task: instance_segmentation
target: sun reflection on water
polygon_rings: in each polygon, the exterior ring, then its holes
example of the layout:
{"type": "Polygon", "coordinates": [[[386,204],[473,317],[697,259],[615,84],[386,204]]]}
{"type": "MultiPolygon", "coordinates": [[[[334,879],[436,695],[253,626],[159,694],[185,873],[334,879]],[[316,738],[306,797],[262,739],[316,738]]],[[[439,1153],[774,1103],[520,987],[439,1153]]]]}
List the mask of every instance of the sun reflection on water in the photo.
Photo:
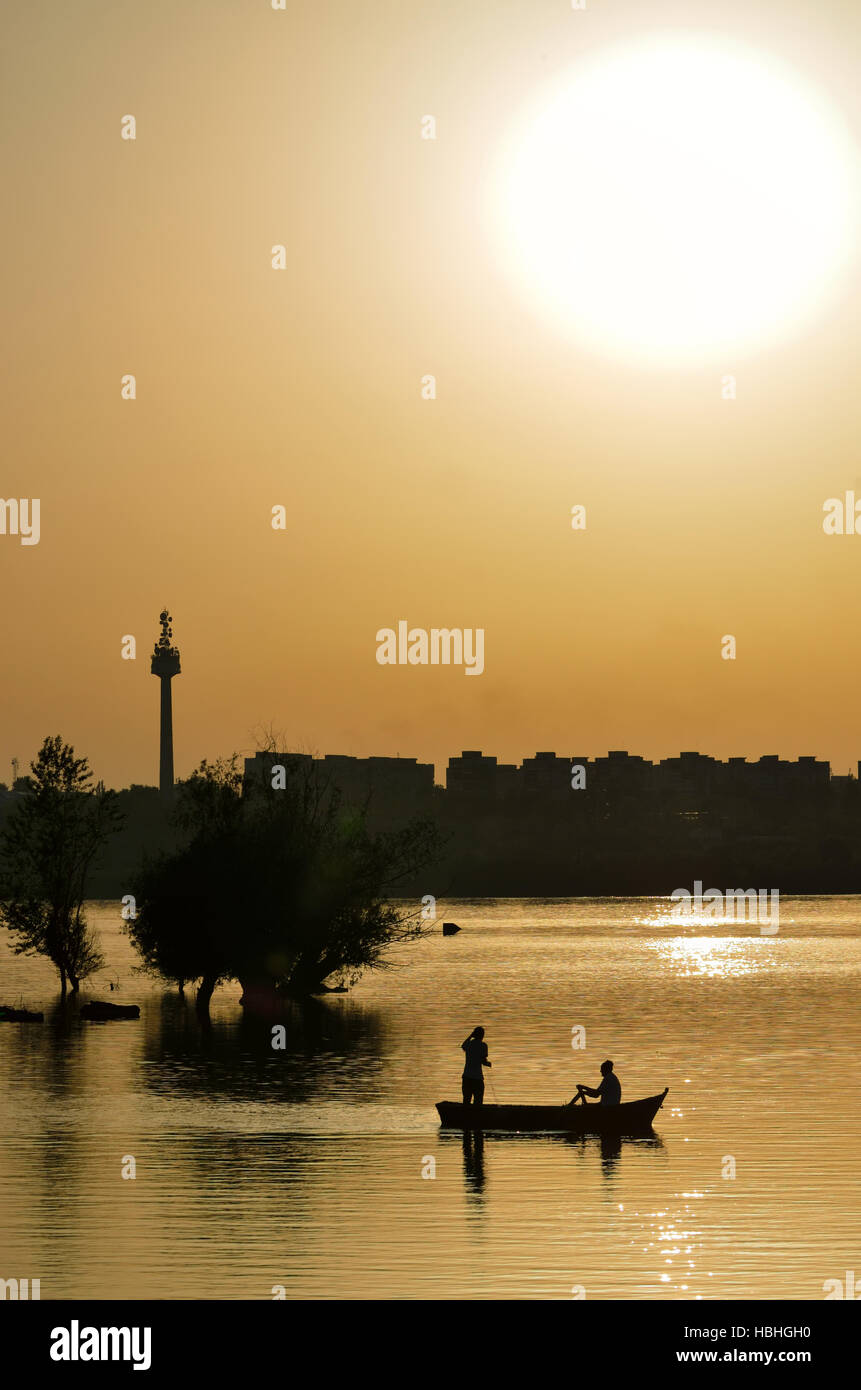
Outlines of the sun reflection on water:
{"type": "Polygon", "coordinates": [[[774,943],[760,938],[741,938],[698,936],[677,936],[670,939],[650,943],[651,949],[681,976],[705,976],[715,978],[729,978],[750,975],[773,963],[774,953],[769,949],[774,943]]]}

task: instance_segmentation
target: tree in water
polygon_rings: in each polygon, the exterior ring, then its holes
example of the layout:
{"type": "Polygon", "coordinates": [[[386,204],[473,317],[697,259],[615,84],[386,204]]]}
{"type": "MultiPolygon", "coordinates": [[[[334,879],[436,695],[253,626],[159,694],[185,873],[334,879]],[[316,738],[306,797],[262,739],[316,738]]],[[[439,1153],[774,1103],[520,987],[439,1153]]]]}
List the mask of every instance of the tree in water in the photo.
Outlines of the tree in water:
{"type": "Polygon", "coordinates": [[[116,793],[94,785],[87,758],[76,758],[72,747],[57,736],[45,738],[17,802],[6,821],[0,841],[0,920],[12,935],[15,953],[47,955],[59,972],[62,992],[78,990],[80,981],[100,968],[104,962],[84,913],[88,872],[99,850],[121,822],[116,793]]]}
{"type": "Polygon", "coordinates": [[[127,928],[148,969],[180,983],[199,979],[198,1004],[205,1010],[217,983],[238,979],[246,1005],[270,1003],[280,995],[304,996],[327,989],[327,981],[354,981],[364,969],[390,966],[389,947],[420,936],[427,929],[415,913],[406,912],[390,899],[401,881],[428,863],[438,852],[438,835],[432,823],[416,820],[397,832],[373,834],[367,829],[366,807],[348,808],[316,769],[289,763],[284,786],[246,785],[234,758],[206,763],[178,789],[177,821],[187,838],[182,848],[145,865],[136,884],[137,917],[127,928]]]}

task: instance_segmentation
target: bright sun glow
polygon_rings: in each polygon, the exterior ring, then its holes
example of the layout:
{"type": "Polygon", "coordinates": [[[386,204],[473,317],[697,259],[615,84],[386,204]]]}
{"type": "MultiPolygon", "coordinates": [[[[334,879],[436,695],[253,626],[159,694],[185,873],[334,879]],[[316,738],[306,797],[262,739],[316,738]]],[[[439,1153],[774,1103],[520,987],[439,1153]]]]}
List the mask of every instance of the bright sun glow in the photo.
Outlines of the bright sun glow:
{"type": "Polygon", "coordinates": [[[616,356],[663,365],[729,360],[791,332],[829,297],[850,253],[855,215],[856,152],[839,116],[800,77],[761,54],[721,40],[672,37],[608,51],[578,66],[515,123],[494,178],[491,218],[502,234],[502,257],[534,304],[585,344],[616,356]]]}

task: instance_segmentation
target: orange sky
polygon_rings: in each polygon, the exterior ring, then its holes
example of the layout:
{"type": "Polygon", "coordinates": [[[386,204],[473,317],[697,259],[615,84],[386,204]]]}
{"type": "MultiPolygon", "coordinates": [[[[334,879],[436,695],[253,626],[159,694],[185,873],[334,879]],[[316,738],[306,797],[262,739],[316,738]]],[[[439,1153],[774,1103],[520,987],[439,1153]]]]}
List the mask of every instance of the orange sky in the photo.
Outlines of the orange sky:
{"type": "Polygon", "coordinates": [[[564,0],[293,2],[284,13],[237,0],[80,1],[73,6],[20,6],[9,16],[1,91],[7,195],[2,496],[41,498],[40,544],[0,535],[4,655],[0,777],[8,782],[13,755],[28,763],[45,734],[61,732],[111,785],[157,781],[158,690],[147,661],[162,604],[170,605],[184,672],[173,685],[177,776],[205,757],[254,747],[256,727],[271,723],[308,751],[416,756],[439,766],[462,748],[481,748],[511,762],[540,749],[593,754],[622,747],[655,759],[693,748],[719,755],[818,754],[843,772],[861,756],[858,716],[861,652],[857,616],[861,538],[823,535],[822,501],[861,484],[857,439],[859,349],[857,265],[847,274],[839,300],[778,349],[690,370],[616,363],[561,338],[503,275],[490,247],[478,192],[513,112],[592,47],[670,27],[732,35],[779,57],[825,90],[857,136],[861,122],[855,73],[861,10],[850,3],[597,1],[574,13],[564,0]],[[485,673],[469,680],[459,668],[378,666],[375,633],[403,619],[413,625],[485,628],[485,673]],[[737,374],[738,400],[721,401],[720,373],[737,374]],[[571,532],[571,504],[587,505],[587,531],[571,532]],[[720,660],[722,634],[737,636],[738,660],[720,660]],[[437,141],[419,139],[423,114],[436,115],[437,141]],[[137,400],[121,401],[120,378],[135,373],[137,400]],[[421,400],[422,374],[437,376],[438,399],[421,400]],[[287,245],[287,270],[270,269],[274,243],[287,245]],[[137,661],[121,660],[121,637],[137,636],[137,661]],[[137,140],[119,139],[124,114],[136,115],[137,140]],[[287,506],[287,530],[271,530],[271,507],[287,506]]]}

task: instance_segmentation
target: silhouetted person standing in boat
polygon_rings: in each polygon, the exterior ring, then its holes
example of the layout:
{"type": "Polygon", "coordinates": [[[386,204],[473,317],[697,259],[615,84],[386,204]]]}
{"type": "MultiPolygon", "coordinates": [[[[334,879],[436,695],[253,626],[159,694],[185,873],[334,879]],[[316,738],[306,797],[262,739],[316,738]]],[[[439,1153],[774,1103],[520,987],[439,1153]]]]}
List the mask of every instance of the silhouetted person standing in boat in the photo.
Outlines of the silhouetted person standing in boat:
{"type": "Polygon", "coordinates": [[[462,1089],[463,1103],[468,1106],[472,1100],[473,1104],[483,1105],[484,1090],[483,1067],[492,1067],[491,1063],[488,1059],[488,1045],[483,1041],[485,1030],[481,1027],[477,1027],[462,1044],[465,1057],[464,1069],[462,1077],[462,1089]]]}
{"type": "Polygon", "coordinates": [[[600,1097],[601,1106],[619,1105],[621,1101],[621,1088],[620,1083],[613,1070],[613,1061],[605,1060],[601,1065],[600,1070],[603,1078],[599,1087],[594,1089],[584,1085],[578,1084],[578,1098],[581,1093],[591,1097],[600,1097]]]}

